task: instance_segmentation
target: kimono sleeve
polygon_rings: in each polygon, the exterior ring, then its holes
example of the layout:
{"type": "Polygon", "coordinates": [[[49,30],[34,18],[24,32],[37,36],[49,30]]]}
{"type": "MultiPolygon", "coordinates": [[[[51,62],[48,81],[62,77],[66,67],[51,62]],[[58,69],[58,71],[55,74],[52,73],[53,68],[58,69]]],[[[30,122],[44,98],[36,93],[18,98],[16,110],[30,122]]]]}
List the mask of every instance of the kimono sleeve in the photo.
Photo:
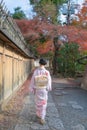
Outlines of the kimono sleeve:
{"type": "Polygon", "coordinates": [[[47,90],[50,91],[52,90],[52,81],[51,76],[49,71],[48,73],[48,81],[47,90]]]}
{"type": "Polygon", "coordinates": [[[30,92],[34,93],[35,89],[35,79],[36,71],[34,71],[34,72],[31,79],[29,87],[30,92]]]}

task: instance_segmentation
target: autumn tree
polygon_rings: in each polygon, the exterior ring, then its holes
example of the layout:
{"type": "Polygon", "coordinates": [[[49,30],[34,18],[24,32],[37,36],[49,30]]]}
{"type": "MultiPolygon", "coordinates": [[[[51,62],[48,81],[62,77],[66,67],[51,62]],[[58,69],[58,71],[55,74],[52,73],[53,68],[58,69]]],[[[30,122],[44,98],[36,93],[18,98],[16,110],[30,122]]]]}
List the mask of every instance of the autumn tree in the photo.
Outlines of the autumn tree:
{"type": "Polygon", "coordinates": [[[21,7],[17,7],[14,9],[14,13],[12,15],[13,18],[16,19],[26,19],[26,16],[23,10],[21,10],[21,7]]]}
{"type": "Polygon", "coordinates": [[[40,1],[36,0],[30,0],[31,4],[35,5],[34,6],[34,9],[37,14],[37,15],[41,20],[45,20],[49,22],[50,23],[57,23],[58,21],[58,17],[59,7],[62,3],[66,1],[67,0],[38,0],[40,1]]]}
{"type": "Polygon", "coordinates": [[[37,19],[33,19],[31,20],[15,20],[22,32],[25,39],[30,46],[30,49],[37,54],[38,52],[38,55],[42,55],[44,54],[48,55],[52,54],[51,51],[54,51],[53,50],[53,40],[52,40],[54,36],[52,31],[54,27],[54,25],[52,24],[50,24],[46,22],[41,21],[37,19]],[[49,51],[50,51],[50,53],[48,53],[49,51]],[[37,53],[36,51],[37,49],[37,53]]]}
{"type": "Polygon", "coordinates": [[[57,72],[57,66],[58,66],[57,62],[58,52],[60,48],[60,44],[58,43],[59,39],[57,35],[56,38],[55,36],[53,40],[54,48],[54,54],[52,63],[53,65],[53,74],[56,74],[57,72]]]}
{"type": "Polygon", "coordinates": [[[78,15],[79,19],[79,23],[84,27],[87,27],[87,1],[84,2],[86,3],[84,3],[80,13],[78,15]]]}
{"type": "MultiPolygon", "coordinates": [[[[21,30],[21,33],[22,31],[24,37],[27,42],[26,48],[28,46],[29,46],[31,51],[37,56],[41,56],[50,58],[53,64],[52,68],[54,72],[54,74],[58,72],[58,70],[57,72],[59,66],[57,61],[59,60],[56,58],[60,57],[59,51],[60,49],[60,45],[62,45],[63,46],[65,42],[73,43],[77,43],[80,47],[79,46],[80,51],[87,51],[87,31],[83,29],[79,28],[77,28],[74,26],[63,26],[51,24],[50,24],[46,22],[38,20],[40,19],[35,19],[29,20],[24,19],[20,20],[15,20],[17,24],[21,30]],[[63,41],[63,43],[59,40],[62,39],[63,41]]],[[[66,54],[64,54],[64,55],[66,59],[66,54]]],[[[51,63],[50,65],[52,65],[51,63]]]]}
{"type": "Polygon", "coordinates": [[[79,11],[77,15],[78,19],[79,20],[73,20],[72,24],[75,25],[79,26],[80,27],[87,28],[87,0],[84,1],[86,2],[84,2],[82,7],[80,11],[79,11]]]}

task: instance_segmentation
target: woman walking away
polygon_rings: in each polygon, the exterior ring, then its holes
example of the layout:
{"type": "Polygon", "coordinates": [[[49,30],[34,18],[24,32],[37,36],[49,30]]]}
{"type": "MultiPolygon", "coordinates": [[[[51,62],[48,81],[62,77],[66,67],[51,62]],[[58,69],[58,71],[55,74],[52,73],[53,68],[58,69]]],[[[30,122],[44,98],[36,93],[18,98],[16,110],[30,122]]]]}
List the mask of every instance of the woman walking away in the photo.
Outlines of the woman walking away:
{"type": "Polygon", "coordinates": [[[48,70],[46,70],[45,66],[47,63],[44,59],[40,59],[39,63],[40,65],[34,72],[32,77],[31,80],[30,87],[30,91],[34,93],[35,95],[35,99],[36,111],[36,115],[40,122],[41,125],[42,123],[42,126],[45,122],[46,110],[47,106],[48,92],[49,90],[50,92],[52,88],[51,87],[51,78],[50,74],[48,70]]]}

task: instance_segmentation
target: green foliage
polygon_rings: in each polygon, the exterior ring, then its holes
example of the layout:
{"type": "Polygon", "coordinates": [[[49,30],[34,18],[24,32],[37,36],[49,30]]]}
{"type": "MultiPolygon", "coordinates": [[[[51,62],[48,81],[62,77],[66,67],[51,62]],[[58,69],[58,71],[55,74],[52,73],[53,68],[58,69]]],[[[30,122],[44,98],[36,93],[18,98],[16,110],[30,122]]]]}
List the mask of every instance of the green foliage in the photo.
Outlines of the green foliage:
{"type": "Polygon", "coordinates": [[[62,46],[58,53],[58,58],[57,59],[58,65],[58,69],[61,74],[62,72],[62,75],[66,77],[67,76],[71,77],[76,75],[75,74],[75,73],[77,69],[78,63],[75,61],[79,58],[80,54],[80,53],[78,49],[79,48],[78,44],[74,43],[68,43],[64,44],[64,46],[62,46]]]}
{"type": "Polygon", "coordinates": [[[86,50],[81,53],[82,56],[87,55],[87,50],[86,50]]]}
{"type": "Polygon", "coordinates": [[[17,7],[14,9],[14,13],[12,15],[13,18],[16,19],[26,19],[26,15],[25,14],[21,9],[21,7],[17,7]]]}
{"type": "Polygon", "coordinates": [[[65,0],[35,0],[37,1],[33,0],[30,0],[30,3],[34,5],[34,10],[37,14],[37,16],[41,18],[43,20],[45,20],[51,23],[57,24],[58,23],[58,19],[57,21],[58,18],[59,7],[58,9],[58,7],[63,3],[67,1],[65,0]]]}
{"type": "Polygon", "coordinates": [[[42,43],[46,42],[46,37],[41,33],[39,34],[40,36],[39,42],[42,43]]]}
{"type": "Polygon", "coordinates": [[[87,51],[82,51],[80,55],[80,59],[81,59],[80,62],[77,67],[77,71],[82,71],[82,73],[85,69],[86,64],[87,66],[87,58],[81,58],[86,56],[87,56],[87,51]]]}
{"type": "Polygon", "coordinates": [[[35,45],[29,45],[30,50],[35,56],[39,56],[38,52],[37,51],[37,44],[33,44],[35,45]]]}
{"type": "Polygon", "coordinates": [[[61,5],[63,3],[67,1],[68,0],[50,0],[54,2],[53,3],[57,5],[61,5]]]}
{"type": "Polygon", "coordinates": [[[50,1],[57,5],[59,4],[63,4],[61,3],[68,1],[66,0],[30,0],[30,3],[33,4],[37,3],[42,2],[48,3],[50,1]]]}

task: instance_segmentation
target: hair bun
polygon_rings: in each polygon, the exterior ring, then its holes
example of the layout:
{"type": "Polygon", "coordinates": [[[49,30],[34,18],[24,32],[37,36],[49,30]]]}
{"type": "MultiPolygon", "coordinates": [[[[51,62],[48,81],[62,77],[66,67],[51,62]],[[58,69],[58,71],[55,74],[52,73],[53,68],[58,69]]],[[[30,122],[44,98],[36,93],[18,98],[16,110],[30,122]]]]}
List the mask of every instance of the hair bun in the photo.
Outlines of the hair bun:
{"type": "Polygon", "coordinates": [[[47,63],[47,61],[45,59],[41,58],[39,62],[41,65],[46,65],[47,63]]]}

